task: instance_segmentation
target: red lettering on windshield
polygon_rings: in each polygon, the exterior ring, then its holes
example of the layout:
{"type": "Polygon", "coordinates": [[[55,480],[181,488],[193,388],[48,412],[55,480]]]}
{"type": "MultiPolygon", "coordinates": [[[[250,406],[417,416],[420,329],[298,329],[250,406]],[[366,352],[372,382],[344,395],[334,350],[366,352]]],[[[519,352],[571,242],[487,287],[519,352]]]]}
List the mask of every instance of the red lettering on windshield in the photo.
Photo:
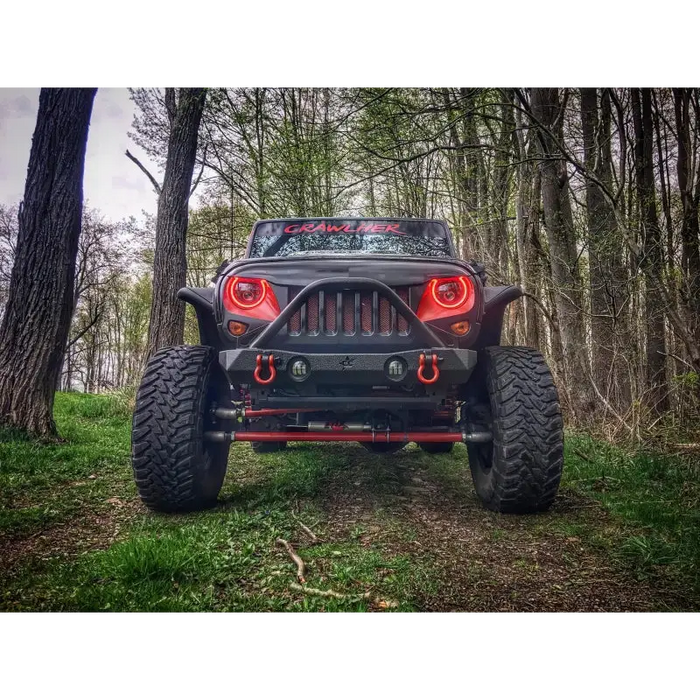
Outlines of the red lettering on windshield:
{"type": "Polygon", "coordinates": [[[289,234],[312,233],[390,233],[400,235],[407,235],[407,233],[399,229],[400,224],[382,224],[370,222],[360,222],[355,229],[349,224],[338,225],[322,222],[309,222],[302,224],[289,224],[284,229],[284,233],[289,234]]]}

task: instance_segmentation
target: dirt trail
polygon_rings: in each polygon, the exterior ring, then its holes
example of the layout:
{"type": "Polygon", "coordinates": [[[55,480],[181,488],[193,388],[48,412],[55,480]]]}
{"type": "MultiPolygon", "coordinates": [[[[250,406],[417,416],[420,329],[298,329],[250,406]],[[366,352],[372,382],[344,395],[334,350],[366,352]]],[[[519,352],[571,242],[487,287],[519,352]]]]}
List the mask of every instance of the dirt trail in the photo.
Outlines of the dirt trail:
{"type": "Polygon", "coordinates": [[[417,602],[422,610],[441,611],[645,611],[663,607],[659,592],[642,583],[628,578],[604,553],[593,548],[581,537],[569,534],[571,529],[604,532],[615,527],[598,505],[561,492],[551,512],[535,516],[506,516],[483,510],[471,488],[468,471],[446,471],[427,466],[426,455],[411,451],[378,461],[372,455],[373,470],[359,451],[348,463],[348,469],[334,473],[326,489],[323,507],[338,539],[346,538],[359,524],[365,529],[364,542],[379,544],[386,552],[409,554],[430,564],[441,583],[438,591],[417,602]],[[388,520],[399,525],[387,529],[388,520]]]}
{"type": "MultiPolygon", "coordinates": [[[[231,503],[224,497],[221,507],[202,517],[216,520],[232,506],[262,512],[278,499],[274,484],[266,479],[276,468],[285,471],[284,493],[296,493],[300,478],[311,478],[313,485],[300,506],[310,506],[320,517],[325,542],[359,541],[362,546],[377,548],[389,557],[404,555],[429,574],[431,585],[406,595],[420,611],[640,611],[684,607],[681,596],[632,579],[610,556],[615,538],[620,536],[620,526],[597,504],[563,489],[550,512],[534,516],[505,516],[484,510],[474,494],[466,461],[466,451],[460,446],[453,455],[433,457],[413,448],[389,457],[370,454],[359,445],[294,445],[286,455],[312,467],[301,474],[284,468],[286,459],[281,455],[267,461],[247,452],[238,454],[239,469],[233,468],[228,483],[231,503]]],[[[56,558],[71,558],[89,551],[108,548],[115,541],[129,537],[129,523],[139,517],[151,519],[133,491],[134,495],[97,502],[93,510],[86,508],[78,517],[15,540],[0,537],[0,556],[5,577],[56,558]]],[[[299,513],[300,500],[294,495],[286,508],[299,513]]]]}

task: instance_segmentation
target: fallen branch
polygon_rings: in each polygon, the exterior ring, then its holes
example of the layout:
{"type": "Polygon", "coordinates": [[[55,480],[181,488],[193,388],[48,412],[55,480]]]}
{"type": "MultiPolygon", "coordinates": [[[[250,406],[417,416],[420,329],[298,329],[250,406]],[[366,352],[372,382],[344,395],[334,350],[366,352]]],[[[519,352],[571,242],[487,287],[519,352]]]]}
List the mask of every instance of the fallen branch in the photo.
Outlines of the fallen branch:
{"type": "Polygon", "coordinates": [[[300,527],[307,535],[310,539],[312,544],[318,544],[320,540],[311,529],[304,524],[299,518],[294,511],[300,511],[299,504],[298,500],[297,498],[296,509],[291,510],[291,515],[293,519],[297,522],[300,527]]]}
{"type": "Polygon", "coordinates": [[[319,541],[318,537],[303,523],[297,519],[297,521],[300,527],[307,535],[310,539],[313,544],[317,544],[319,541]]]}
{"type": "Polygon", "coordinates": [[[291,545],[284,539],[279,538],[275,541],[277,545],[284,547],[291,558],[297,566],[297,577],[300,583],[305,583],[305,573],[306,571],[304,562],[299,556],[291,545]]]}
{"type": "Polygon", "coordinates": [[[327,590],[323,590],[305,586],[293,582],[290,587],[295,590],[306,593],[306,594],[332,598],[341,600],[356,599],[368,599],[372,596],[369,592],[358,594],[346,594],[340,593],[331,589],[327,590]]]}
{"type": "Polygon", "coordinates": [[[373,598],[370,592],[351,594],[346,594],[340,593],[331,589],[323,590],[305,586],[293,582],[290,587],[294,590],[310,595],[331,598],[339,600],[352,601],[369,600],[380,609],[398,608],[399,602],[392,600],[386,600],[378,598],[373,598]]]}

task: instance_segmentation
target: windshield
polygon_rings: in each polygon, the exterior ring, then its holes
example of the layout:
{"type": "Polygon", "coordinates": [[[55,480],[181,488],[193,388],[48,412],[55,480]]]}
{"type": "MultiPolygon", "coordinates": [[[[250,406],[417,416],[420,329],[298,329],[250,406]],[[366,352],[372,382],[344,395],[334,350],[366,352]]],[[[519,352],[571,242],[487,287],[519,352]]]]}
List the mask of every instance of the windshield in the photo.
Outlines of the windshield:
{"type": "Polygon", "coordinates": [[[269,257],[291,257],[312,254],[376,254],[447,258],[452,256],[446,227],[439,222],[429,221],[362,219],[320,219],[312,220],[267,221],[258,223],[254,229],[249,254],[250,258],[269,257]]]}

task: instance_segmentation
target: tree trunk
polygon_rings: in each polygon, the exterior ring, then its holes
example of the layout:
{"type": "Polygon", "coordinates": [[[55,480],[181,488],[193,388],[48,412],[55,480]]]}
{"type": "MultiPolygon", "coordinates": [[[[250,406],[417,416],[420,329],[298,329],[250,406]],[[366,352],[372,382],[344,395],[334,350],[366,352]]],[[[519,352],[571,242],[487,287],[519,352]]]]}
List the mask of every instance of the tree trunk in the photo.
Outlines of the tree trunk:
{"type": "Polygon", "coordinates": [[[699,218],[700,196],[700,180],[697,176],[698,165],[692,155],[693,147],[690,130],[690,103],[693,89],[673,89],[675,114],[678,142],[677,173],[683,213],[681,229],[682,259],[682,269],[685,280],[684,291],[692,317],[688,319],[690,328],[697,343],[700,343],[700,222],[699,218]],[[692,182],[695,175],[697,183],[692,182]]]}
{"type": "Polygon", "coordinates": [[[663,264],[663,250],[656,206],[653,154],[653,127],[651,89],[646,88],[640,90],[632,89],[632,104],[635,138],[635,164],[643,237],[643,254],[641,263],[646,279],[646,363],[647,403],[652,410],[659,412],[667,410],[669,405],[666,371],[666,349],[664,309],[660,307],[660,299],[653,293],[657,279],[662,278],[663,264]]]}
{"type": "MultiPolygon", "coordinates": [[[[177,299],[177,291],[186,284],[186,234],[188,223],[188,203],[197,149],[198,131],[204,105],[206,90],[202,88],[181,88],[178,95],[177,104],[171,116],[171,124],[166,165],[163,184],[158,202],[154,263],[153,290],[148,340],[148,357],[161,347],[182,344],[184,335],[185,305],[177,299]]],[[[166,90],[167,103],[172,104],[174,99],[174,88],[166,90]]]]}
{"type": "MultiPolygon", "coordinates": [[[[516,240],[520,285],[525,293],[536,297],[539,292],[540,267],[537,263],[537,251],[535,247],[535,239],[539,239],[540,198],[541,200],[539,171],[529,160],[532,156],[533,142],[530,137],[530,148],[526,146],[525,126],[521,110],[516,110],[516,141],[518,149],[517,158],[519,162],[517,169],[518,180],[516,204],[516,240]]],[[[534,299],[525,297],[522,302],[524,306],[524,327],[525,344],[530,347],[543,349],[540,338],[536,305],[534,299]]]]}
{"type": "Polygon", "coordinates": [[[475,89],[460,88],[459,99],[459,109],[461,113],[462,135],[459,134],[458,123],[452,103],[453,96],[448,89],[443,88],[442,95],[449,123],[450,143],[456,154],[450,166],[456,171],[458,205],[459,215],[459,236],[461,240],[461,255],[463,259],[483,259],[476,222],[478,215],[478,196],[477,163],[474,152],[478,147],[474,109],[475,89]]]}
{"type": "Polygon", "coordinates": [[[538,123],[542,158],[539,163],[546,231],[548,240],[557,315],[564,355],[565,381],[570,387],[576,382],[578,390],[573,395],[572,410],[581,419],[587,417],[595,407],[589,378],[590,374],[583,314],[583,298],[578,266],[578,260],[569,192],[569,180],[565,161],[561,156],[561,145],[563,138],[563,116],[557,89],[535,88],[532,92],[532,113],[538,123]]]}
{"type": "Polygon", "coordinates": [[[41,89],[36,127],[33,137],[23,201],[20,209],[17,251],[12,273],[6,311],[0,330],[0,421],[38,436],[55,436],[56,430],[52,414],[54,394],[68,337],[73,305],[75,267],[81,224],[83,197],[83,173],[89,123],[96,89],[41,89]]]}
{"type": "MultiPolygon", "coordinates": [[[[586,195],[588,226],[591,314],[591,341],[593,377],[601,392],[626,408],[630,399],[628,376],[620,356],[627,348],[618,346],[615,339],[626,337],[626,312],[623,308],[626,274],[622,264],[621,253],[623,243],[618,233],[613,210],[597,182],[586,178],[586,195]]],[[[610,97],[605,89],[600,96],[600,109],[598,102],[598,92],[595,88],[581,89],[581,114],[585,165],[608,190],[612,190],[612,160],[610,142],[610,97]]]]}
{"type": "MultiPolygon", "coordinates": [[[[493,163],[493,177],[490,233],[488,249],[491,258],[490,263],[499,278],[506,278],[508,274],[508,216],[509,210],[511,177],[510,173],[511,163],[511,153],[515,126],[512,103],[512,90],[503,89],[503,100],[500,111],[501,122],[496,145],[496,150],[493,163]]],[[[488,179],[484,176],[482,180],[488,190],[488,179]]]]}

